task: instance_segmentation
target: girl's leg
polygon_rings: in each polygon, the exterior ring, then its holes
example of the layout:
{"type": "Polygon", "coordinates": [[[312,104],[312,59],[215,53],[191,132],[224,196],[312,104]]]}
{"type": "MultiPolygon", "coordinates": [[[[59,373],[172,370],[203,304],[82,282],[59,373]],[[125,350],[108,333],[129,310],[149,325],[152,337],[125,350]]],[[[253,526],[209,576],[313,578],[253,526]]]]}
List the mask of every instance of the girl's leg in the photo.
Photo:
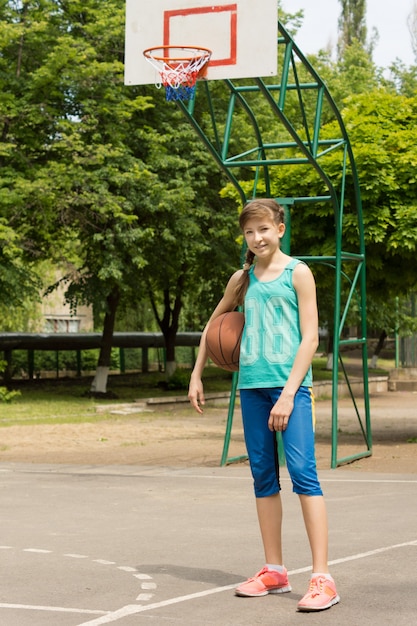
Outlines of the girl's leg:
{"type": "Polygon", "coordinates": [[[280,494],[278,493],[269,497],[256,498],[256,503],[258,518],[265,555],[265,562],[271,564],[282,565],[283,561],[281,532],[282,524],[282,506],[280,494]]]}
{"type": "Polygon", "coordinates": [[[327,515],[325,503],[317,474],[314,445],[314,401],[310,390],[306,388],[300,388],[295,397],[294,408],[290,418],[288,428],[283,434],[284,445],[288,468],[293,484],[294,491],[299,495],[306,529],[311,549],[313,562],[313,572],[328,573],[328,536],[327,515]]]}
{"type": "Polygon", "coordinates": [[[297,607],[299,611],[319,611],[328,609],[339,602],[340,598],[337,592],[335,583],[328,570],[328,542],[327,517],[325,504],[323,496],[317,496],[299,495],[307,532],[311,548],[313,564],[313,571],[307,592],[299,602],[297,607]]]}
{"type": "Polygon", "coordinates": [[[312,562],[313,572],[328,573],[328,535],[327,514],[325,502],[323,496],[317,496],[299,495],[304,521],[310,545],[312,556],[312,562]]]}
{"type": "Polygon", "coordinates": [[[281,529],[282,523],[282,508],[280,494],[278,454],[276,435],[269,430],[268,425],[269,414],[273,404],[268,390],[241,390],[240,397],[246,445],[253,477],[257,512],[266,561],[271,564],[282,565],[281,529]]]}
{"type": "Polygon", "coordinates": [[[306,529],[311,549],[313,574],[310,580],[308,591],[298,604],[298,611],[318,611],[330,608],[340,600],[333,580],[328,573],[328,533],[326,508],[317,473],[314,450],[314,408],[313,399],[308,389],[300,388],[295,397],[294,409],[291,415],[287,429],[283,434],[284,447],[287,458],[287,466],[292,479],[294,491],[299,495],[306,529]]]}
{"type": "Polygon", "coordinates": [[[282,511],[280,493],[278,456],[276,435],[269,430],[268,425],[269,414],[272,407],[270,395],[266,390],[240,390],[240,397],[246,445],[253,477],[259,525],[264,548],[266,564],[255,576],[244,582],[235,589],[236,595],[247,597],[263,596],[272,593],[283,593],[291,591],[286,569],[282,564],[282,550],[281,537],[282,511]]]}

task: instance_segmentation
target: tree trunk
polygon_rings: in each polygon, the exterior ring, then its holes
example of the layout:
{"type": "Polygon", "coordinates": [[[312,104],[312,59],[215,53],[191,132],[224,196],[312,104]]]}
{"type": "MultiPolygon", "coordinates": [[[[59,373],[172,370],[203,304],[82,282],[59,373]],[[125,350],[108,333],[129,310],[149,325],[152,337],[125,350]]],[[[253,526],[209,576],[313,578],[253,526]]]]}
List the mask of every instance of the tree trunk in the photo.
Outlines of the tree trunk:
{"type": "Polygon", "coordinates": [[[380,353],[383,348],[385,344],[385,341],[387,337],[387,334],[385,330],[383,330],[380,335],[370,363],[370,368],[374,369],[377,367],[377,363],[380,353]]]}
{"type": "Polygon", "coordinates": [[[167,379],[172,376],[176,369],[176,352],[175,354],[176,335],[178,331],[179,322],[179,318],[182,307],[183,275],[178,280],[177,284],[176,295],[173,307],[171,309],[170,298],[170,292],[168,288],[164,292],[164,309],[162,319],[158,314],[156,303],[151,290],[149,292],[151,304],[159,326],[164,337],[165,345],[165,371],[167,379]]]}
{"type": "Polygon", "coordinates": [[[176,369],[176,350],[175,346],[176,340],[176,331],[178,324],[178,319],[174,329],[172,327],[168,328],[166,333],[164,333],[166,356],[166,377],[169,379],[174,373],[176,369]]]}
{"type": "Polygon", "coordinates": [[[328,335],[327,344],[327,355],[326,370],[332,371],[333,367],[333,362],[334,354],[333,356],[334,344],[334,337],[333,333],[329,333],[328,335]]]}
{"type": "Polygon", "coordinates": [[[114,288],[107,298],[107,308],[104,320],[104,324],[98,363],[95,376],[92,383],[90,391],[93,394],[105,394],[107,390],[108,373],[110,368],[111,358],[112,341],[115,323],[117,309],[119,302],[120,296],[118,288],[114,288]]]}

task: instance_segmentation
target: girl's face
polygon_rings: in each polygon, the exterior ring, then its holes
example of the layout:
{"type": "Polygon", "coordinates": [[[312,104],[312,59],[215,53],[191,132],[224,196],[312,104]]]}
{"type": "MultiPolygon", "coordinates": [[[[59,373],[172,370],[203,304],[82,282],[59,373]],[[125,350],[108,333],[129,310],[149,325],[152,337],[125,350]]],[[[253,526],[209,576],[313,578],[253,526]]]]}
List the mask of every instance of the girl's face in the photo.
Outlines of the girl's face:
{"type": "Polygon", "coordinates": [[[261,217],[248,219],[243,228],[243,233],[248,247],[258,259],[267,258],[274,254],[280,248],[280,240],[284,234],[285,228],[283,223],[278,224],[269,216],[266,215],[261,217]]]}

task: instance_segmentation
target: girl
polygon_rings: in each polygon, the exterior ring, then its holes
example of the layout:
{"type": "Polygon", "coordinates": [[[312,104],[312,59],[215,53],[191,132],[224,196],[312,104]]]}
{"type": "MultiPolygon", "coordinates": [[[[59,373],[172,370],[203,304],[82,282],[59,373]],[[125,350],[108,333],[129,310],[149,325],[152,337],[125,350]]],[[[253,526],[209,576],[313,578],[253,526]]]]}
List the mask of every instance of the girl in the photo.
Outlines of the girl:
{"type": "Polygon", "coordinates": [[[283,563],[281,536],[282,516],[276,431],[281,432],[288,470],[293,484],[293,491],[298,494],[312,554],[313,570],[308,591],[298,604],[299,611],[315,611],[329,608],[340,600],[334,582],[328,571],[327,554],[328,535],[326,507],[317,474],[314,449],[314,425],[311,362],[318,345],[318,319],[315,284],[312,273],[305,264],[283,253],[279,246],[285,230],[283,209],[272,199],[258,199],[249,202],[242,211],[239,222],[248,247],[244,267],[232,275],[220,300],[203,332],[197,359],[191,376],[188,397],[198,413],[203,413],[204,393],[201,378],[207,358],[205,339],[209,323],[221,314],[244,304],[245,324],[241,345],[238,385],[247,451],[254,483],[256,505],[266,564],[254,577],[239,585],[235,591],[238,596],[253,597],[292,591],[283,563]]]}

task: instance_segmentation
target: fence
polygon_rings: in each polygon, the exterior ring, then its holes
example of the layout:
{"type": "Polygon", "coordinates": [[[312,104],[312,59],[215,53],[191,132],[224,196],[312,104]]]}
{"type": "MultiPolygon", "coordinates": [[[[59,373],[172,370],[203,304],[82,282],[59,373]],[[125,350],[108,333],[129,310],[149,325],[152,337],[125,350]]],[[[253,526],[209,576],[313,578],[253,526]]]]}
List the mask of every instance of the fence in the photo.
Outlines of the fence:
{"type": "MultiPolygon", "coordinates": [[[[77,356],[76,361],[76,373],[79,377],[82,372],[82,351],[100,348],[103,336],[99,333],[55,333],[47,334],[25,333],[0,333],[0,348],[4,353],[4,359],[7,364],[5,375],[5,380],[12,380],[12,366],[13,352],[17,350],[27,351],[27,376],[32,379],[35,374],[35,351],[53,351],[56,356],[56,362],[55,369],[57,378],[59,374],[59,361],[58,357],[60,351],[75,351],[77,356]]],[[[124,353],[126,349],[132,348],[141,350],[141,369],[144,373],[149,369],[149,350],[153,348],[165,349],[165,342],[162,333],[130,332],[123,333],[115,332],[112,338],[112,348],[120,348],[120,371],[124,372],[125,364],[124,353]]],[[[189,347],[193,350],[200,344],[201,332],[184,332],[176,334],[176,347],[189,347]]]]}

